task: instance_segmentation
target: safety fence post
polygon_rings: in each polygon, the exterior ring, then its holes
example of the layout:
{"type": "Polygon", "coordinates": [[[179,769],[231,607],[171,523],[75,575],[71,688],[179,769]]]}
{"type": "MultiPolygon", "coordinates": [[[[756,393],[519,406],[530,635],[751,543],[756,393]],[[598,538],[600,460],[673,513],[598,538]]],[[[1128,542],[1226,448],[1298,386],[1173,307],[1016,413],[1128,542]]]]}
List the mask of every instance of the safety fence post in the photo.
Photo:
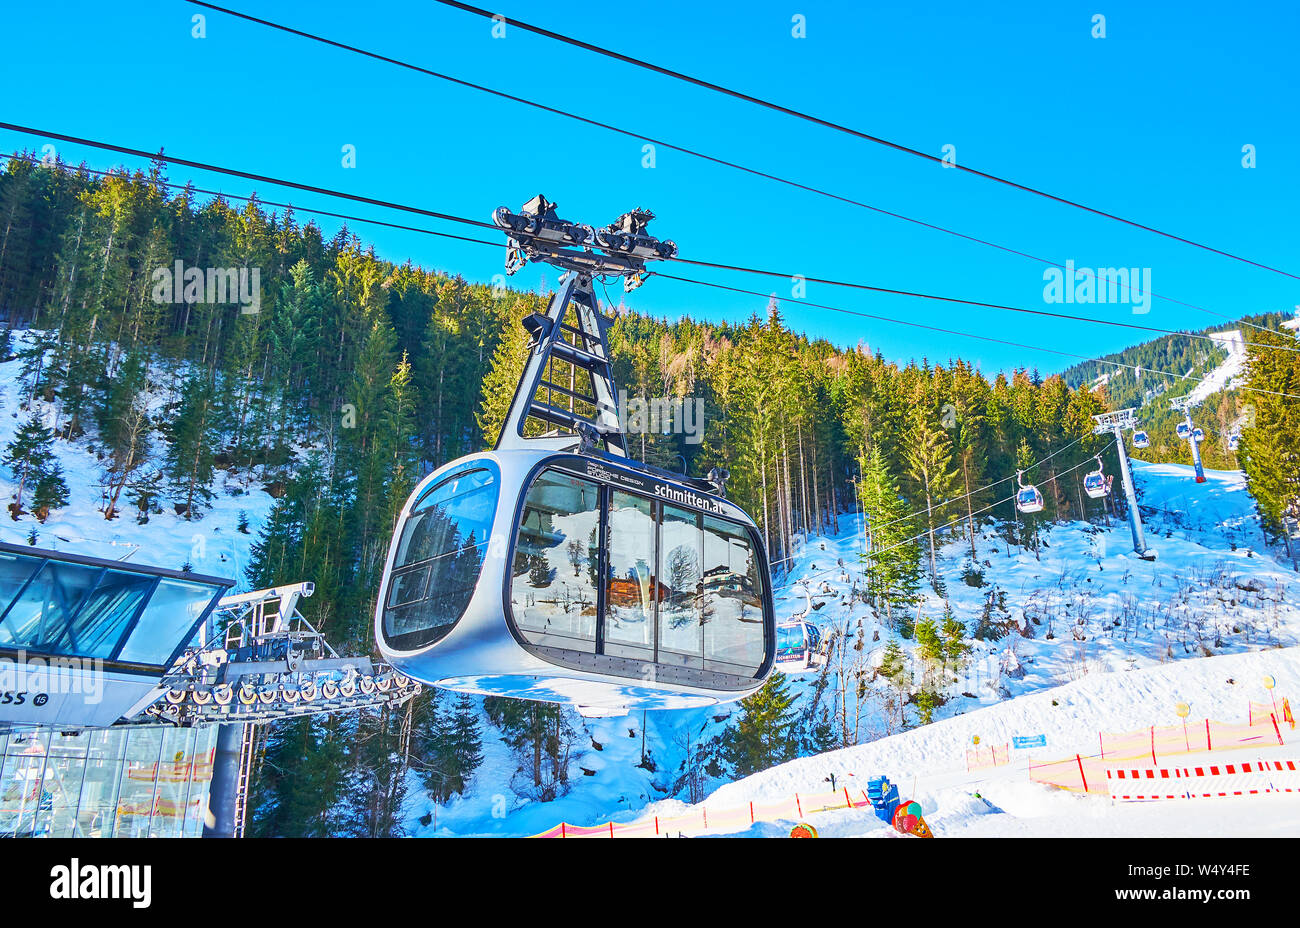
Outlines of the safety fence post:
{"type": "Polygon", "coordinates": [[[1154,734],[1154,726],[1151,726],[1150,730],[1151,748],[1151,753],[1153,765],[1157,764],[1156,758],[1154,734]]]}
{"type": "Polygon", "coordinates": [[[659,819],[657,814],[654,819],[655,827],[655,832],[656,836],[660,834],[659,825],[659,819]]]}
{"type": "Polygon", "coordinates": [[[614,825],[613,820],[609,824],[610,837],[612,838],[615,836],[614,825]]]}
{"type": "Polygon", "coordinates": [[[1088,787],[1080,754],[1075,754],[1084,788],[1084,792],[1088,793],[1088,787]]]}
{"type": "Polygon", "coordinates": [[[844,788],[844,793],[846,800],[846,808],[851,809],[855,807],[850,797],[847,787],[844,788]]]}
{"type": "Polygon", "coordinates": [[[801,804],[798,793],[796,793],[795,796],[797,809],[801,819],[803,815],[801,804]]]}
{"type": "Polygon", "coordinates": [[[1273,723],[1278,740],[1278,745],[1283,745],[1283,741],[1277,721],[1276,715],[1272,715],[1271,719],[1273,723]]]}
{"type": "Polygon", "coordinates": [[[755,824],[755,819],[753,803],[751,800],[749,804],[749,808],[751,819],[751,824],[755,824]]]}
{"type": "Polygon", "coordinates": [[[561,822],[561,838],[567,838],[565,823],[561,822]]]}
{"type": "Polygon", "coordinates": [[[1210,728],[1210,721],[1207,717],[1205,721],[1207,741],[1207,751],[1213,751],[1210,728]]]}

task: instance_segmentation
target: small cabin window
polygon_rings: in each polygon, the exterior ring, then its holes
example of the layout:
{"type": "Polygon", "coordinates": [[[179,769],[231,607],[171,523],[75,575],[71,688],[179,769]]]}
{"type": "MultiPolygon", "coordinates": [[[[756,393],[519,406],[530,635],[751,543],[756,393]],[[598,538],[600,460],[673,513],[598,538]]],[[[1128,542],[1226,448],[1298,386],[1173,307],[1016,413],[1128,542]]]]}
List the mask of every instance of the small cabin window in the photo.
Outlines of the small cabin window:
{"type": "Polygon", "coordinates": [[[754,674],[760,668],[764,657],[764,612],[758,568],[747,533],[741,526],[710,516],[703,516],[703,572],[702,577],[705,669],[728,673],[754,674]]]}
{"type": "Polygon", "coordinates": [[[703,624],[705,620],[701,582],[702,538],[699,513],[665,504],[661,524],[660,563],[668,591],[661,609],[659,644],[659,663],[703,669],[703,624]]]}
{"type": "Polygon", "coordinates": [[[620,491],[610,491],[608,514],[608,559],[605,603],[604,652],[611,655],[654,661],[656,605],[668,591],[658,576],[655,554],[656,531],[654,505],[649,499],[620,491]]]}
{"type": "Polygon", "coordinates": [[[455,474],[428,489],[412,507],[397,543],[383,617],[384,636],[391,647],[407,650],[436,642],[446,635],[462,616],[468,606],[481,573],[496,509],[499,481],[493,470],[481,468],[455,474]]]}
{"type": "Polygon", "coordinates": [[[599,569],[600,489],[598,483],[547,470],[533,484],[525,497],[514,554],[510,587],[511,607],[516,626],[528,641],[537,645],[594,653],[596,646],[597,584],[599,569]]]}

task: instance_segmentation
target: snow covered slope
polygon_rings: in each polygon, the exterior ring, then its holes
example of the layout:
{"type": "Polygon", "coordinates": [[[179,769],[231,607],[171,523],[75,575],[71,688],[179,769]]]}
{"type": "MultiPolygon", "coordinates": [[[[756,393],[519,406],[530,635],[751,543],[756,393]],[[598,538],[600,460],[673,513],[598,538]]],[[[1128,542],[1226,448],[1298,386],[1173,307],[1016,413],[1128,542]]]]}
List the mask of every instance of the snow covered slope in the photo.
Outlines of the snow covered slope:
{"type": "MultiPolygon", "coordinates": [[[[1244,722],[1248,699],[1269,700],[1261,681],[1266,674],[1274,676],[1280,693],[1300,693],[1300,648],[1291,648],[1178,662],[1143,670],[1092,675],[1071,684],[1016,699],[864,745],[797,760],[719,788],[705,802],[717,810],[750,802],[827,791],[827,777],[862,788],[869,777],[884,774],[900,786],[900,795],[920,801],[927,821],[940,836],[979,835],[1131,835],[1300,834],[1300,796],[1292,795],[1112,807],[1107,799],[1068,793],[1030,782],[1026,766],[1031,752],[1041,761],[1096,751],[1097,730],[1117,732],[1178,723],[1174,705],[1188,702],[1195,717],[1244,722]],[[965,749],[976,734],[986,743],[1004,743],[1014,736],[1046,734],[1048,748],[1014,752],[1009,766],[971,772],[965,771],[965,749]]],[[[893,836],[866,810],[824,813],[810,818],[823,834],[893,836]]],[[[1282,757],[1300,760],[1300,735],[1283,726],[1285,746],[1214,753],[1215,762],[1282,757]]],[[[786,833],[788,826],[757,826],[755,833],[786,833]]],[[[1180,766],[1198,755],[1170,759],[1180,766]]]]}
{"type": "MultiPolygon", "coordinates": [[[[864,703],[857,747],[799,760],[732,784],[711,779],[706,804],[717,808],[800,791],[825,792],[832,773],[840,784],[882,772],[915,789],[928,810],[945,803],[938,821],[946,833],[1071,834],[1127,833],[1128,824],[1076,814],[1087,800],[1030,783],[1022,764],[972,778],[964,769],[965,747],[977,733],[985,744],[1002,744],[1016,734],[1048,734],[1051,758],[1088,746],[1099,729],[1116,731],[1174,722],[1174,702],[1187,701],[1196,716],[1241,721],[1249,698],[1266,700],[1259,677],[1271,671],[1283,692],[1299,693],[1300,669],[1300,576],[1267,552],[1240,473],[1207,471],[1207,484],[1197,485],[1189,466],[1134,464],[1147,511],[1148,543],[1160,553],[1154,562],[1132,556],[1127,522],[1113,520],[1109,527],[1076,523],[1054,526],[1044,539],[1039,555],[1008,546],[989,529],[975,539],[983,586],[969,586],[960,577],[971,564],[969,544],[955,539],[944,546],[940,564],[952,610],[973,631],[990,594],[1005,601],[1005,613],[994,611],[1015,629],[996,641],[972,641],[972,658],[944,687],[949,701],[934,713],[940,722],[902,733],[873,694],[864,703]],[[989,806],[969,795],[976,789],[1033,822],[988,817],[989,806]]],[[[562,820],[579,825],[681,813],[685,792],[667,792],[681,771],[688,731],[696,743],[722,730],[735,707],[646,714],[646,743],[657,770],[639,768],[642,718],[586,720],[570,793],[550,803],[522,802],[511,788],[512,757],[494,744],[468,795],[439,810],[438,825],[413,825],[415,834],[535,834],[562,820]]],[[[800,581],[807,579],[818,607],[810,618],[824,630],[863,624],[869,663],[876,666],[892,634],[884,620],[850,597],[862,538],[847,515],[838,538],[810,540],[797,556],[788,581],[776,594],[779,620],[807,608],[800,581]]],[[[828,813],[824,818],[834,834],[876,829],[868,813],[828,813]]],[[[813,696],[814,674],[791,677],[800,710],[813,696]]],[[[939,618],[945,602],[928,587],[918,614],[939,618]]],[[[918,669],[913,639],[898,639],[918,669]]],[[[412,815],[429,814],[428,803],[414,798],[412,815]]],[[[785,833],[777,826],[756,826],[754,833],[785,833]]],[[[906,707],[909,727],[917,723],[915,706],[906,707]]]]}
{"type": "Polygon", "coordinates": [[[1246,350],[1244,340],[1240,330],[1233,329],[1228,331],[1212,333],[1209,336],[1217,346],[1227,352],[1228,356],[1218,367],[1206,374],[1191,392],[1193,404],[1199,403],[1209,396],[1237,385],[1245,373],[1246,350]]]}
{"type": "MultiPolygon", "coordinates": [[[[255,483],[248,487],[218,471],[211,509],[204,509],[202,518],[188,522],[166,506],[164,512],[151,514],[146,524],[136,522],[136,509],[122,495],[117,518],[107,522],[100,507],[104,466],[93,452],[94,432],[77,442],[55,441],[54,449],[70,491],[69,505],[54,511],[43,525],[28,513],[15,521],[0,507],[0,541],[26,545],[33,530],[39,547],[116,560],[127,559],[176,570],[189,563],[194,572],[236,579],[237,589],[246,589],[244,573],[251,547],[275,500],[255,483]],[[238,531],[241,511],[248,520],[248,533],[238,531]]],[[[42,416],[47,429],[58,425],[54,407],[37,399],[30,410],[21,410],[22,388],[19,381],[21,361],[0,362],[0,450],[6,447],[33,410],[42,416]]],[[[0,497],[9,503],[18,485],[8,469],[0,469],[0,497]]],[[[161,439],[156,439],[155,458],[163,452],[161,439]]],[[[156,411],[162,402],[156,396],[151,405],[156,411]]]]}

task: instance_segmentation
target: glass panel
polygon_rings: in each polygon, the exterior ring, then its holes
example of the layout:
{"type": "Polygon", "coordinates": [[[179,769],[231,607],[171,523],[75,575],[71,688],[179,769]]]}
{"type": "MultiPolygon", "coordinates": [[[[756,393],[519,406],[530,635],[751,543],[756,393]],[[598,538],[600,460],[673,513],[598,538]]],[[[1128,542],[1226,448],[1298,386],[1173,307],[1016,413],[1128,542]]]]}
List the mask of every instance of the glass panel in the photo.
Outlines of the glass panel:
{"type": "Polygon", "coordinates": [[[703,522],[704,657],[706,669],[722,672],[753,674],[759,670],[764,656],[764,617],[759,574],[747,532],[742,527],[711,516],[705,516],[703,522]]]}
{"type": "Polygon", "coordinates": [[[90,735],[85,733],[67,735],[55,734],[51,739],[43,792],[49,797],[49,808],[42,811],[40,823],[42,829],[49,837],[80,837],[77,813],[90,735]]]}
{"type": "Polygon", "coordinates": [[[163,743],[157,778],[157,792],[150,832],[150,837],[180,837],[187,812],[187,799],[194,768],[192,753],[193,729],[171,728],[164,730],[163,743]]]}
{"type": "Polygon", "coordinates": [[[147,837],[154,807],[155,787],[162,737],[160,728],[138,727],[130,730],[126,747],[124,775],[121,781],[116,809],[116,837],[147,837]]]}
{"type": "MultiPolygon", "coordinates": [[[[606,616],[604,631],[604,652],[611,655],[654,660],[654,627],[656,602],[668,592],[656,577],[655,523],[651,500],[618,491],[611,491],[608,524],[608,579],[605,592],[606,616]]],[[[574,541],[569,544],[576,558],[586,558],[581,542],[574,541]]]]}
{"type": "Polygon", "coordinates": [[[201,837],[204,819],[208,806],[215,754],[215,745],[218,726],[208,725],[194,728],[195,738],[192,753],[191,781],[189,789],[187,810],[182,834],[186,837],[201,837]]]}
{"type": "Polygon", "coordinates": [[[83,606],[68,633],[74,639],[70,647],[79,655],[107,658],[111,655],[133,617],[153,588],[155,581],[153,577],[111,570],[106,572],[91,595],[83,606]]]}
{"type": "Polygon", "coordinates": [[[594,653],[596,633],[596,584],[599,567],[599,487],[592,482],[549,471],[542,474],[528,491],[518,532],[512,571],[511,599],[513,619],[521,632],[535,644],[594,653]]]}
{"type": "Polygon", "coordinates": [[[113,837],[119,785],[123,772],[122,760],[128,733],[126,727],[91,732],[88,748],[86,768],[82,783],[81,797],[77,815],[80,834],[87,837],[113,837]]]}
{"type": "Polygon", "coordinates": [[[484,468],[457,474],[429,489],[416,503],[403,528],[394,561],[383,621],[384,635],[394,647],[408,649],[437,641],[455,625],[467,608],[478,581],[486,552],[498,497],[498,482],[494,473],[484,468]]]}
{"type": "MultiPolygon", "coordinates": [[[[43,562],[37,558],[21,556],[7,553],[0,553],[0,615],[10,605],[28,579],[43,562]]],[[[7,621],[0,622],[0,646],[18,649],[24,644],[17,637],[7,621]]]]}
{"type": "Polygon", "coordinates": [[[660,605],[659,638],[659,663],[703,668],[702,645],[702,593],[701,582],[702,542],[698,515],[693,512],[665,505],[663,509],[660,540],[660,571],[667,589],[665,601],[660,605]]]}
{"type": "Polygon", "coordinates": [[[47,796],[42,788],[49,737],[49,731],[39,730],[31,733],[11,734],[7,752],[0,773],[0,837],[35,837],[44,833],[38,829],[38,820],[43,810],[48,812],[53,796],[47,796]]]}
{"type": "Polygon", "coordinates": [[[166,663],[174,651],[189,638],[190,632],[213,599],[222,592],[221,588],[195,582],[164,578],[160,580],[157,588],[119,655],[119,660],[158,665],[166,663]]]}
{"type": "Polygon", "coordinates": [[[0,624],[0,638],[9,642],[9,646],[63,654],[73,653],[67,626],[104,571],[99,568],[46,561],[0,624]]]}

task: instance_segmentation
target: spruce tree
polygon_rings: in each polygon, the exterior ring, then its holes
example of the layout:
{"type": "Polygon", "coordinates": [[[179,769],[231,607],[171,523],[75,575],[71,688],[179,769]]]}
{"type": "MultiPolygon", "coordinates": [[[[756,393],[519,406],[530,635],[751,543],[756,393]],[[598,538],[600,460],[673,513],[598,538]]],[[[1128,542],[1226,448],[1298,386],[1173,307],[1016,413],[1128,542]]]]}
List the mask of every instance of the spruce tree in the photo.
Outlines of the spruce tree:
{"type": "Polygon", "coordinates": [[[757,692],[740,701],[741,714],[735,725],[727,730],[723,737],[723,756],[732,765],[736,776],[745,776],[791,759],[797,746],[791,731],[797,720],[796,714],[792,708],[796,696],[789,691],[787,677],[776,671],[757,692]]]}
{"type": "Polygon", "coordinates": [[[219,439],[218,420],[218,402],[214,385],[201,373],[186,380],[183,386],[179,404],[172,423],[164,470],[178,504],[178,511],[188,520],[199,518],[196,503],[208,501],[212,495],[210,487],[214,476],[216,447],[219,439]]]}
{"type": "Polygon", "coordinates": [[[13,440],[6,446],[3,462],[11,471],[18,484],[13,503],[9,507],[15,521],[21,513],[23,497],[27,488],[37,486],[56,465],[52,449],[53,433],[44,426],[39,415],[33,412],[17,431],[13,440]]]}

